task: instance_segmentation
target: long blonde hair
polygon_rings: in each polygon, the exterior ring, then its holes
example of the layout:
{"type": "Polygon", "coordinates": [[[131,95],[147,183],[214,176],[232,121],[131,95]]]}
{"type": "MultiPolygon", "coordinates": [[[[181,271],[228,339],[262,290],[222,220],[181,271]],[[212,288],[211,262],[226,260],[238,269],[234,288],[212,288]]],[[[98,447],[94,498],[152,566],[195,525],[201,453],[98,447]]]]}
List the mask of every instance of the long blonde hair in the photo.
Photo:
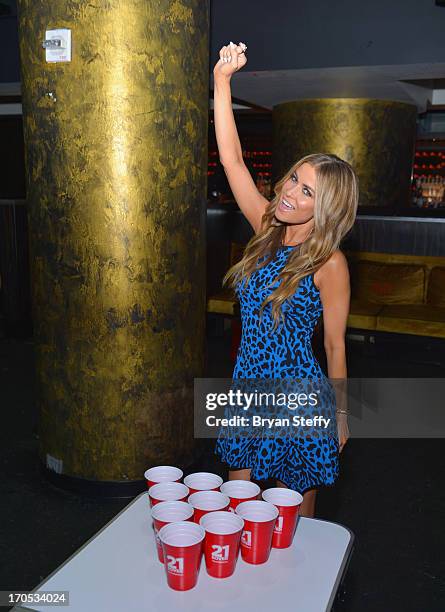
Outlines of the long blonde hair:
{"type": "Polygon", "coordinates": [[[299,246],[293,250],[284,268],[275,280],[281,279],[280,285],[264,300],[260,310],[260,316],[267,303],[271,302],[274,330],[282,317],[281,305],[297,291],[301,279],[309,274],[316,272],[339,247],[341,241],[352,227],[357,213],[359,190],[358,178],[350,164],[335,155],[315,153],[305,156],[292,166],[282,179],[277,182],[274,188],[275,197],[266,206],[259,233],[253,236],[245,248],[242,259],[228,270],[223,280],[223,285],[228,284],[233,287],[243,280],[248,283],[253,272],[269,263],[275,256],[285,237],[286,225],[275,217],[275,211],[281,199],[283,185],[302,164],[308,163],[316,170],[316,191],[313,216],[314,226],[308,238],[299,246]],[[263,256],[265,261],[257,263],[263,256]]]}

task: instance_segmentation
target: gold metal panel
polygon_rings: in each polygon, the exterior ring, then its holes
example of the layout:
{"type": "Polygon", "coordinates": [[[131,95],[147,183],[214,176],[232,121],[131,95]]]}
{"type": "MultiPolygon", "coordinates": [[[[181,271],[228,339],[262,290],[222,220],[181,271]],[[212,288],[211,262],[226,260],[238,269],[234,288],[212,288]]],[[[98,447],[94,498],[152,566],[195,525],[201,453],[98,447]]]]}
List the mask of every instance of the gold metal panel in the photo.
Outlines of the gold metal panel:
{"type": "Polygon", "coordinates": [[[376,330],[381,331],[434,337],[445,338],[445,308],[434,306],[423,304],[425,305],[389,305],[383,307],[377,318],[376,330]]]}
{"type": "Polygon", "coordinates": [[[436,267],[432,269],[429,278],[427,293],[427,303],[432,305],[441,307],[445,308],[445,266],[441,267],[436,267]]]}
{"type": "Polygon", "coordinates": [[[193,377],[202,375],[205,313],[205,212],[208,104],[208,2],[201,0],[131,0],[69,1],[19,0],[19,25],[32,265],[34,322],[36,340],[42,460],[47,454],[63,462],[63,474],[91,479],[116,481],[140,479],[148,465],[186,461],[193,450],[193,377]],[[72,32],[72,63],[46,63],[42,42],[49,28],[70,28],[72,32]]]}

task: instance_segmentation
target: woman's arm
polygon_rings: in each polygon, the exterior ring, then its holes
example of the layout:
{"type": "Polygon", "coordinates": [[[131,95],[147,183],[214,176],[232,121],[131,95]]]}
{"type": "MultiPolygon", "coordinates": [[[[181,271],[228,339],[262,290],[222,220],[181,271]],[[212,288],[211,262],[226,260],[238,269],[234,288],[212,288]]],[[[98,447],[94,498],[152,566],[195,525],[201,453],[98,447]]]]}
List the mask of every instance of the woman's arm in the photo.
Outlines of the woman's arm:
{"type": "Polygon", "coordinates": [[[246,64],[247,60],[241,42],[239,46],[231,45],[224,47],[220,50],[220,59],[214,69],[214,121],[216,137],[220,161],[223,166],[230,186],[234,196],[241,210],[253,228],[256,233],[259,231],[262,217],[265,211],[265,206],[268,202],[258,190],[243,160],[242,150],[236,126],[232,108],[231,89],[230,83],[232,75],[246,64]],[[231,61],[226,61],[229,57],[231,61]]]}
{"type": "MultiPolygon", "coordinates": [[[[243,155],[232,108],[231,83],[231,76],[218,72],[219,61],[214,70],[214,119],[215,131],[220,161],[224,167],[228,167],[233,164],[239,164],[243,163],[243,155]]],[[[223,69],[228,67],[223,65],[223,69]]]]}
{"type": "Polygon", "coordinates": [[[350,300],[350,282],[347,261],[344,255],[338,249],[322,267],[319,272],[319,281],[320,296],[323,306],[324,338],[324,346],[326,353],[328,369],[328,376],[334,386],[336,395],[336,404],[339,441],[341,451],[349,436],[347,421],[347,373],[345,339],[350,300]]]}

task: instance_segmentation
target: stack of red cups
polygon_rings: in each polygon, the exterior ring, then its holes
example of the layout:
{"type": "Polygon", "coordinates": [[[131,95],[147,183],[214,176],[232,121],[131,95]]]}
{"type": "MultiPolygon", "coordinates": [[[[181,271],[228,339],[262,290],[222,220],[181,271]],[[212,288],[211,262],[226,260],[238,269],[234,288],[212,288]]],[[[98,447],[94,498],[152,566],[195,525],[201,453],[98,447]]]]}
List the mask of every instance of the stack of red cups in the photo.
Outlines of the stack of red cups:
{"type": "Polygon", "coordinates": [[[243,480],[234,480],[223,483],[220,476],[207,472],[199,472],[186,476],[181,483],[183,472],[175,466],[157,466],[145,471],[159,561],[164,564],[168,585],[175,590],[189,590],[197,584],[202,556],[204,555],[207,573],[214,578],[227,578],[234,573],[239,553],[245,562],[255,565],[267,562],[272,548],[285,548],[291,545],[295,534],[299,509],[303,499],[298,492],[285,488],[271,488],[262,492],[262,499],[258,500],[261,490],[257,484],[243,480]]]}

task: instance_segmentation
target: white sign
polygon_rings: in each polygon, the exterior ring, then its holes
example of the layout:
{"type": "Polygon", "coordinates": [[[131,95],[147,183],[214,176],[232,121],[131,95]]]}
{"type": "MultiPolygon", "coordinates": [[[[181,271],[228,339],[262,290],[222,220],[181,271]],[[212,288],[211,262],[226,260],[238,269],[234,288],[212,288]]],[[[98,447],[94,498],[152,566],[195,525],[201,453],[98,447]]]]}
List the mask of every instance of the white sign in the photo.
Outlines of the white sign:
{"type": "Polygon", "coordinates": [[[71,62],[71,30],[67,29],[56,29],[54,30],[46,30],[44,45],[46,52],[46,62],[71,62]]]}

